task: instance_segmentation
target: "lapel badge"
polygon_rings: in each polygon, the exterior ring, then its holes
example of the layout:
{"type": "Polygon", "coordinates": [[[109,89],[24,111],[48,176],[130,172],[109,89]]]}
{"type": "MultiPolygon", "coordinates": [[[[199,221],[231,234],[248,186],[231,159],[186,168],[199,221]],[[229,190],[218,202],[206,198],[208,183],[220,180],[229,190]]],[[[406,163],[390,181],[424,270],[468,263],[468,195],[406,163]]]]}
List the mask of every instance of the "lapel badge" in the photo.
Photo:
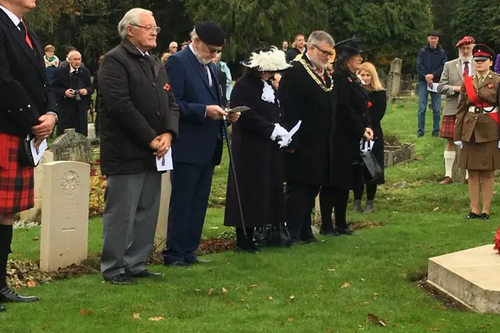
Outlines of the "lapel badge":
{"type": "Polygon", "coordinates": [[[491,83],[489,83],[488,86],[488,88],[492,89],[493,88],[493,84],[491,83]]]}

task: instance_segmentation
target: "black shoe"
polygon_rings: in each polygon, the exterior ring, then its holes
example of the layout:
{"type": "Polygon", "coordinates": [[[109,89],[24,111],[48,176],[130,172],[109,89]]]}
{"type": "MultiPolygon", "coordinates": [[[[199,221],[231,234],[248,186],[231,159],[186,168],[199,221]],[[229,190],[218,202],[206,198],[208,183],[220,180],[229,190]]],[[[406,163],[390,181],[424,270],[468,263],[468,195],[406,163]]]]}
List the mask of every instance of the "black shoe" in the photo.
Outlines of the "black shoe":
{"type": "Polygon", "coordinates": [[[481,218],[483,217],[475,213],[471,212],[464,218],[469,219],[476,219],[481,218]]]}
{"type": "Polygon", "coordinates": [[[121,285],[134,285],[138,283],[125,274],[119,274],[117,275],[107,279],[105,276],[104,280],[112,284],[121,285]]]}
{"type": "Polygon", "coordinates": [[[182,267],[188,267],[191,265],[188,262],[184,261],[175,261],[173,262],[165,262],[164,264],[165,266],[182,267]]]}
{"type": "Polygon", "coordinates": [[[205,260],[197,258],[193,259],[195,260],[186,261],[190,264],[206,264],[212,262],[209,260],[205,260]]]}
{"type": "Polygon", "coordinates": [[[256,254],[260,252],[260,251],[257,246],[253,247],[243,246],[236,245],[235,250],[235,252],[246,253],[256,254]]]}
{"type": "Polygon", "coordinates": [[[486,221],[489,221],[490,217],[489,218],[489,214],[485,213],[482,213],[481,216],[482,219],[486,221]]]}
{"type": "Polygon", "coordinates": [[[345,228],[339,228],[337,227],[336,229],[339,234],[342,235],[354,235],[354,231],[350,228],[349,227],[345,228]]]}
{"type": "Polygon", "coordinates": [[[162,275],[161,273],[153,272],[151,272],[145,269],[145,270],[142,271],[136,274],[131,275],[131,277],[138,278],[148,278],[161,277],[162,275]]]}
{"type": "Polygon", "coordinates": [[[301,239],[292,239],[292,245],[303,245],[308,244],[307,242],[301,239]]]}
{"type": "Polygon", "coordinates": [[[309,244],[318,242],[318,239],[313,236],[303,239],[303,241],[309,244]]]}
{"type": "Polygon", "coordinates": [[[424,136],[424,134],[422,133],[417,133],[417,137],[419,138],[424,136]]]}
{"type": "Polygon", "coordinates": [[[332,230],[323,231],[325,230],[320,230],[320,234],[326,236],[339,236],[339,232],[335,229],[330,229],[332,230]]]}
{"type": "Polygon", "coordinates": [[[432,133],[432,136],[437,137],[439,136],[439,132],[435,133],[432,133]]]}
{"type": "Polygon", "coordinates": [[[9,288],[5,287],[0,290],[0,301],[5,302],[34,302],[38,301],[38,297],[34,296],[21,296],[9,288]]]}
{"type": "Polygon", "coordinates": [[[6,310],[6,308],[1,305],[0,306],[0,312],[5,312],[6,310]]]}

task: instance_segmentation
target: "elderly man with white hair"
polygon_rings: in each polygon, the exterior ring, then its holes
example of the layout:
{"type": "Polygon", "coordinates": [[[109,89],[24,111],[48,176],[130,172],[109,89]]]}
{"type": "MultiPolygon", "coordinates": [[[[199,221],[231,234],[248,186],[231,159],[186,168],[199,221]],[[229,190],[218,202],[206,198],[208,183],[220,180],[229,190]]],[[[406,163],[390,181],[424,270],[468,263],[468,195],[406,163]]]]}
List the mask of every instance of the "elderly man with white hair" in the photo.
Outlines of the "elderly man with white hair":
{"type": "Polygon", "coordinates": [[[178,43],[174,41],[172,41],[171,43],[170,41],[169,48],[169,52],[170,54],[174,54],[174,53],[178,52],[178,43]]]}
{"type": "Polygon", "coordinates": [[[127,12],[117,26],[123,42],[106,54],[99,71],[98,75],[102,96],[99,113],[101,124],[101,169],[103,174],[107,176],[106,205],[103,217],[103,247],[101,263],[101,272],[105,280],[114,284],[135,284],[134,277],[157,277],[161,274],[148,271],[145,266],[145,262],[152,250],[158,216],[161,187],[161,173],[157,171],[156,159],[165,155],[178,134],[178,110],[167,74],[160,60],[151,54],[150,50],[156,47],[156,39],[160,29],[157,25],[151,11],[135,8],[127,12]]]}

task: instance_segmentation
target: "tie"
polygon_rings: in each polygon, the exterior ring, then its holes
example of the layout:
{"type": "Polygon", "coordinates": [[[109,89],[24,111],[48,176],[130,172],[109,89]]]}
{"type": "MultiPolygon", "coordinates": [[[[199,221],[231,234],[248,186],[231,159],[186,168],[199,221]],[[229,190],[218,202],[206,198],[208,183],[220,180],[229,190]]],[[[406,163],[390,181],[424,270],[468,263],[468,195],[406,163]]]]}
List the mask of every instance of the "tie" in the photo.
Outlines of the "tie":
{"type": "Polygon", "coordinates": [[[209,66],[207,65],[202,65],[203,70],[206,76],[209,83],[209,86],[212,87],[212,83],[211,76],[209,73],[209,66]]]}
{"type": "Polygon", "coordinates": [[[478,87],[481,86],[482,83],[484,79],[483,76],[479,75],[478,78],[478,87]]]}
{"type": "Polygon", "coordinates": [[[324,69],[322,68],[316,68],[316,71],[319,76],[320,76],[323,81],[325,81],[324,74],[324,69]]]}
{"type": "Polygon", "coordinates": [[[467,60],[465,63],[464,61],[464,66],[463,77],[464,79],[468,77],[469,75],[469,63],[467,60]]]}
{"type": "Polygon", "coordinates": [[[23,21],[21,21],[18,25],[19,28],[21,32],[25,36],[25,40],[28,45],[31,49],[33,49],[33,45],[31,40],[27,32],[27,29],[23,21]]]}

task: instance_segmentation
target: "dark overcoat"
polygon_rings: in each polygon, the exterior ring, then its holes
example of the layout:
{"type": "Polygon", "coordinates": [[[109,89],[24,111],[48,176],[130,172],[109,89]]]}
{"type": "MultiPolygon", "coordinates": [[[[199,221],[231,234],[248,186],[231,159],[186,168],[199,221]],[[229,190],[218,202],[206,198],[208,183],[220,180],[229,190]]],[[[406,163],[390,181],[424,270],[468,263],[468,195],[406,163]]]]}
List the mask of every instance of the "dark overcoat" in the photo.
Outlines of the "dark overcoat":
{"type": "MultiPolygon", "coordinates": [[[[261,99],[264,83],[259,77],[248,73],[236,82],[231,97],[231,107],[246,106],[251,109],[243,112],[238,121],[232,125],[232,143],[233,161],[236,172],[242,204],[243,215],[247,227],[255,227],[284,222],[284,196],[283,192],[284,172],[283,158],[284,152],[280,150],[278,144],[270,138],[274,129],[274,124],[283,121],[277,95],[274,104],[261,99]]],[[[229,226],[241,227],[241,218],[235,190],[233,173],[230,168],[228,179],[224,225],[229,226]]]]}
{"type": "MultiPolygon", "coordinates": [[[[381,121],[384,117],[387,105],[386,93],[385,89],[380,91],[373,91],[369,92],[369,101],[367,110],[371,121],[372,129],[374,133],[374,140],[373,153],[377,161],[381,167],[384,172],[384,139],[383,130],[381,126],[381,121]]],[[[384,173],[382,173],[382,176],[374,180],[370,181],[370,183],[375,184],[381,184],[385,183],[384,173]]],[[[370,179],[365,178],[365,182],[370,179]]]]}
{"type": "Polygon", "coordinates": [[[104,175],[115,175],[137,173],[147,171],[156,171],[156,164],[154,152],[148,145],[159,135],[165,133],[171,133],[174,143],[178,135],[178,108],[170,86],[167,74],[160,60],[153,56],[150,63],[131,42],[125,39],[122,43],[107,53],[99,70],[98,75],[102,97],[99,104],[101,157],[101,170],[104,175]]]}
{"type": "Polygon", "coordinates": [[[70,73],[70,66],[61,66],[56,69],[54,75],[53,90],[59,104],[59,120],[57,126],[57,135],[62,135],[67,128],[75,128],[76,132],[80,133],[87,136],[88,132],[87,127],[88,122],[87,115],[90,105],[91,97],[94,92],[94,88],[92,84],[90,71],[84,67],[80,67],[76,72],[70,73]],[[89,94],[80,96],[81,100],[77,102],[76,98],[67,98],[64,92],[68,89],[83,89],[84,87],[89,94]]]}
{"type": "Polygon", "coordinates": [[[347,190],[360,187],[363,183],[363,170],[360,157],[360,141],[363,136],[366,127],[371,127],[370,117],[367,112],[368,94],[361,82],[356,76],[350,73],[342,71],[335,71],[333,75],[334,83],[338,94],[337,117],[336,128],[333,141],[333,161],[331,169],[331,186],[338,189],[347,190]]]}
{"type": "Polygon", "coordinates": [[[322,86],[318,83],[321,78],[314,70],[306,55],[302,56],[304,63],[298,62],[292,62],[293,66],[285,72],[281,80],[279,89],[282,107],[285,115],[285,119],[289,130],[300,120],[302,121],[300,129],[294,136],[289,146],[294,152],[285,154],[285,181],[292,183],[315,185],[325,185],[330,183],[330,167],[332,155],[331,143],[336,119],[337,107],[337,89],[326,90],[322,87],[332,87],[331,79],[327,74],[326,81],[322,86]],[[304,64],[311,67],[306,68],[304,64]]]}

